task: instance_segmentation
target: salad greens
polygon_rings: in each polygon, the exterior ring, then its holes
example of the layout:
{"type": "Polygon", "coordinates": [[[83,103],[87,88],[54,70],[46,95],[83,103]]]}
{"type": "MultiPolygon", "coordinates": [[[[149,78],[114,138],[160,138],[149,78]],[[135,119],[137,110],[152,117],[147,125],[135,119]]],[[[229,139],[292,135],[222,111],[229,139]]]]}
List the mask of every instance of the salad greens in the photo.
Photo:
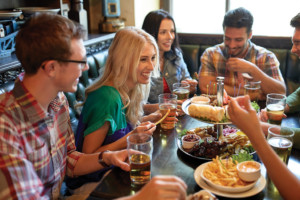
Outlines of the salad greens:
{"type": "Polygon", "coordinates": [[[251,106],[255,109],[257,113],[260,111],[260,107],[254,100],[252,103],[251,101],[251,106]]]}
{"type": "Polygon", "coordinates": [[[183,129],[181,133],[178,134],[179,138],[183,137],[182,136],[186,135],[188,130],[187,129],[183,129]]]}
{"type": "Polygon", "coordinates": [[[242,153],[232,155],[232,157],[233,161],[237,161],[239,163],[245,161],[249,161],[253,160],[253,156],[247,152],[240,152],[242,153]]]}

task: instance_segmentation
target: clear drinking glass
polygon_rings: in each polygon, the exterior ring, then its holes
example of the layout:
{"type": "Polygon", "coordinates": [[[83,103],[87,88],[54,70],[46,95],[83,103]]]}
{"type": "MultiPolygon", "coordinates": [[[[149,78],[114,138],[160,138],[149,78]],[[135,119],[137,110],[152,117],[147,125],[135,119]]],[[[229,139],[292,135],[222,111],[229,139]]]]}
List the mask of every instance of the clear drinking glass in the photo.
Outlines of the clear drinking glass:
{"type": "Polygon", "coordinates": [[[286,106],[286,96],[281,94],[270,93],[272,94],[267,94],[266,107],[268,119],[268,123],[272,124],[281,125],[283,115],[285,106],[286,106]]]}
{"type": "Polygon", "coordinates": [[[127,137],[127,149],[129,158],[130,168],[131,168],[130,173],[131,184],[132,186],[136,186],[143,185],[149,182],[151,178],[151,162],[153,150],[153,140],[151,135],[138,133],[137,134],[133,134],[127,137]]]}
{"type": "Polygon", "coordinates": [[[168,93],[164,93],[166,94],[160,94],[159,97],[159,109],[163,117],[167,112],[169,112],[168,116],[163,120],[161,124],[161,128],[167,130],[172,129],[175,127],[176,119],[177,101],[177,95],[168,93]]]}
{"type": "MultiPolygon", "coordinates": [[[[286,127],[274,126],[273,126],[268,129],[268,133],[267,140],[269,144],[283,162],[287,165],[288,163],[292,148],[293,142],[294,131],[291,129],[286,127]]],[[[279,193],[276,187],[267,174],[267,182],[269,194],[274,196],[279,195],[279,193]]]]}
{"type": "Polygon", "coordinates": [[[173,86],[173,94],[177,95],[177,100],[185,100],[189,98],[190,86],[188,83],[174,83],[173,86]]]}
{"type": "Polygon", "coordinates": [[[248,82],[248,83],[244,85],[245,93],[245,95],[249,95],[249,96],[251,100],[252,101],[256,101],[256,103],[259,99],[260,94],[260,90],[261,86],[260,85],[261,81],[256,81],[258,82],[248,82]]]}

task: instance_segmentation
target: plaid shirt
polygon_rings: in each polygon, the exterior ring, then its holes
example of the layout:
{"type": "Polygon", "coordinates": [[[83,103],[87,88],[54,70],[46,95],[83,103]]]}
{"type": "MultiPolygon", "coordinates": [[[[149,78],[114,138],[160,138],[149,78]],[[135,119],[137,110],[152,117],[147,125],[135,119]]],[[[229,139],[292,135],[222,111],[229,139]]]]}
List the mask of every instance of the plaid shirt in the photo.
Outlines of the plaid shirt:
{"type": "Polygon", "coordinates": [[[18,78],[13,91],[0,95],[0,199],[58,199],[60,192],[60,188],[65,174],[72,176],[75,165],[81,154],[75,151],[74,137],[69,121],[68,103],[62,91],[50,104],[47,112],[45,112],[31,94],[27,90],[18,78]]]}
{"type": "MultiPolygon", "coordinates": [[[[241,75],[237,72],[229,71],[226,65],[227,60],[229,56],[228,55],[224,43],[211,47],[206,49],[201,57],[200,78],[206,76],[215,76],[213,77],[221,76],[225,77],[224,83],[231,86],[244,87],[244,81],[241,75]]],[[[256,45],[249,41],[249,46],[246,54],[245,55],[244,59],[253,63],[254,64],[265,73],[271,77],[272,77],[283,82],[284,81],[279,68],[279,62],[276,57],[275,54],[262,47],[256,45]]]]}

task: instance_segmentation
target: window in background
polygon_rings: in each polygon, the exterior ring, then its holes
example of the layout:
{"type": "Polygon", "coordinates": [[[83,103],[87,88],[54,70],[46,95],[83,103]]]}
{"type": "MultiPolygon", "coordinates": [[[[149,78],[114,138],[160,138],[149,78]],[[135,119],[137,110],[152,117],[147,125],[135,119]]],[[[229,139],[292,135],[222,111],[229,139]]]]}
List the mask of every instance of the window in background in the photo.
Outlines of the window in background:
{"type": "Polygon", "coordinates": [[[177,32],[194,33],[209,33],[218,34],[223,33],[222,24],[223,18],[225,11],[225,0],[173,0],[172,15],[174,19],[176,24],[177,32]]]}
{"type": "MultiPolygon", "coordinates": [[[[243,7],[247,9],[252,13],[254,18],[253,31],[253,35],[276,36],[291,36],[293,30],[289,25],[291,18],[300,12],[300,0],[248,0],[229,0],[229,9],[233,9],[239,7],[243,7]]],[[[223,34],[222,24],[225,13],[225,8],[226,0],[173,0],[173,16],[177,26],[178,32],[190,33],[217,34],[223,34]]]]}

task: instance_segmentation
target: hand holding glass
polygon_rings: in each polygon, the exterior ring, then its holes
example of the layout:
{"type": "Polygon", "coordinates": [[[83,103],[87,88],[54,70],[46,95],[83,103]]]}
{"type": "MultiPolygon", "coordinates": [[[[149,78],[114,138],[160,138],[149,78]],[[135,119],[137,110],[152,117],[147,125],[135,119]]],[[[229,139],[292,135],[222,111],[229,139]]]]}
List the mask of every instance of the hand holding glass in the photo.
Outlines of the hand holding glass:
{"type": "Polygon", "coordinates": [[[151,178],[151,163],[153,148],[153,140],[151,135],[138,133],[137,134],[133,134],[127,137],[127,148],[130,166],[131,170],[130,171],[131,186],[136,186],[145,184],[149,182],[151,178]]]}
{"type": "Polygon", "coordinates": [[[170,111],[167,117],[162,121],[161,126],[162,129],[167,129],[165,130],[173,129],[175,126],[176,120],[177,102],[177,95],[173,94],[166,93],[164,94],[160,94],[159,97],[159,109],[163,117],[170,109],[170,111]]]}
{"type": "Polygon", "coordinates": [[[173,94],[177,95],[177,100],[185,100],[189,98],[190,86],[188,83],[174,83],[173,86],[173,94]]]}
{"type": "Polygon", "coordinates": [[[267,109],[268,123],[272,124],[281,125],[283,115],[285,106],[286,104],[286,96],[281,94],[278,94],[272,93],[267,95],[266,106],[267,109]]]}

